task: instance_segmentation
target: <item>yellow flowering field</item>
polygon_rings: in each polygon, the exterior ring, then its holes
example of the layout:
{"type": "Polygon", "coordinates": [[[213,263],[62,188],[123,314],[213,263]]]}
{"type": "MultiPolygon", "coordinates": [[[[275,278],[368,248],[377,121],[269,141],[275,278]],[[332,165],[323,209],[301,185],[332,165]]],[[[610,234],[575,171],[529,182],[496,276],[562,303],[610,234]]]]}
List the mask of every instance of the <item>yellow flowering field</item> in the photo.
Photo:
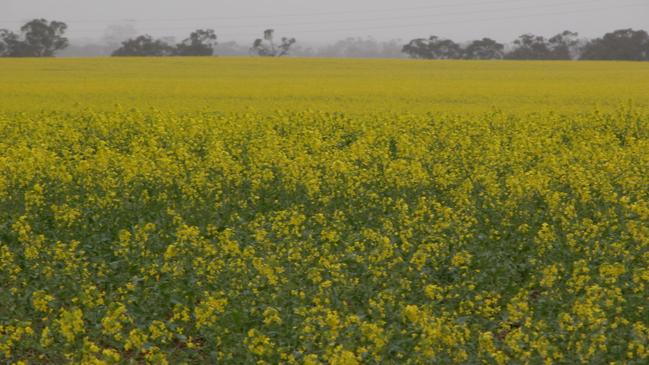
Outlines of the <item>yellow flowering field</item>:
{"type": "Polygon", "coordinates": [[[230,58],[226,57],[128,58],[71,59],[0,59],[0,110],[7,112],[67,111],[90,107],[94,110],[113,111],[117,104],[125,108],[147,109],[153,107],[159,110],[183,113],[201,111],[220,113],[241,112],[303,111],[310,110],[361,114],[372,113],[486,113],[498,108],[510,113],[535,113],[550,109],[556,112],[584,112],[596,107],[601,110],[612,110],[632,99],[636,106],[649,107],[649,64],[645,62],[497,61],[456,61],[353,59],[230,58]]]}
{"type": "MultiPolygon", "coordinates": [[[[597,76],[592,88],[552,94],[553,83],[539,79],[537,89],[521,79],[500,90],[496,81],[541,63],[484,63],[450,63],[390,61],[268,60],[270,71],[256,58],[236,66],[266,78],[273,86],[248,89],[246,83],[208,92],[203,100],[186,95],[224,76],[182,81],[183,68],[166,80],[136,59],[124,69],[108,60],[13,61],[0,71],[2,83],[0,122],[0,363],[164,364],[576,364],[646,364],[649,360],[649,112],[640,81],[647,78],[647,65],[607,63],[547,64],[558,69],[556,85],[568,86],[572,68],[584,67],[573,79],[608,68],[611,73],[597,76]],[[452,75],[462,75],[462,68],[475,68],[458,84],[487,85],[478,73],[492,77],[493,96],[471,88],[449,91],[449,99],[466,92],[466,110],[434,101],[424,79],[417,83],[409,66],[447,68],[452,75]],[[366,69],[365,80],[325,80],[323,88],[339,83],[344,90],[304,92],[313,81],[307,74],[290,80],[290,68],[274,69],[281,61],[319,73],[318,64],[333,73],[347,61],[350,69],[374,66],[392,68],[392,74],[376,73],[377,78],[391,78],[396,90],[371,89],[375,81],[366,69]],[[140,86],[135,72],[129,80],[135,87],[101,82],[133,71],[139,63],[143,74],[140,86]],[[54,82],[62,65],[79,71],[57,92],[54,82]],[[632,106],[605,96],[627,86],[632,106]],[[275,93],[285,75],[287,91],[275,93]],[[399,83],[398,72],[413,78],[399,83]]],[[[171,71],[183,59],[151,60],[171,71]]],[[[234,60],[215,61],[230,64],[227,77],[235,80],[234,60]]],[[[195,60],[197,69],[209,61],[195,60]]]]}

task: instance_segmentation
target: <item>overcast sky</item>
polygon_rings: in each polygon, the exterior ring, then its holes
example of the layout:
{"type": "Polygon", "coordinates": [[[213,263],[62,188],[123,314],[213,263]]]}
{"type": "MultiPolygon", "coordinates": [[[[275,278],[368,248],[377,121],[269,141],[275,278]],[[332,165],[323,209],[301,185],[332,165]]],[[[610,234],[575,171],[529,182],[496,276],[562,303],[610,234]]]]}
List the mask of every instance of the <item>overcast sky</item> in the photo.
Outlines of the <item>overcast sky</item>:
{"type": "Polygon", "coordinates": [[[138,33],[147,33],[156,36],[173,36],[181,38],[196,28],[213,28],[221,41],[232,40],[248,42],[267,28],[275,28],[278,36],[293,36],[303,43],[321,43],[353,36],[372,36],[379,40],[400,39],[437,35],[461,41],[486,36],[505,42],[511,41],[520,34],[530,32],[543,35],[551,35],[566,29],[574,30],[586,37],[599,36],[608,31],[621,28],[640,28],[649,30],[649,0],[398,0],[331,0],[319,1],[297,0],[57,0],[1,0],[0,28],[17,29],[25,20],[37,17],[67,21],[69,27],[68,36],[73,39],[87,38],[100,40],[110,25],[133,25],[138,33]]]}

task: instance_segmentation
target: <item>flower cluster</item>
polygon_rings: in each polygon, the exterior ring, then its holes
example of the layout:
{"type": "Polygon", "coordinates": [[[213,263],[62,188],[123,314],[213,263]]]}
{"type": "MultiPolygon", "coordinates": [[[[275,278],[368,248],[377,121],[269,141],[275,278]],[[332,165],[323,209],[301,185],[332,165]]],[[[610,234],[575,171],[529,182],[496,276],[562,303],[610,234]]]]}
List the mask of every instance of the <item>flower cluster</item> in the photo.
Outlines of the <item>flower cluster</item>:
{"type": "Polygon", "coordinates": [[[428,364],[483,363],[488,364],[649,363],[649,115],[626,109],[619,112],[560,115],[547,112],[518,117],[495,112],[480,116],[407,115],[351,115],[310,111],[227,115],[129,111],[0,115],[0,363],[143,363],[428,364]]]}

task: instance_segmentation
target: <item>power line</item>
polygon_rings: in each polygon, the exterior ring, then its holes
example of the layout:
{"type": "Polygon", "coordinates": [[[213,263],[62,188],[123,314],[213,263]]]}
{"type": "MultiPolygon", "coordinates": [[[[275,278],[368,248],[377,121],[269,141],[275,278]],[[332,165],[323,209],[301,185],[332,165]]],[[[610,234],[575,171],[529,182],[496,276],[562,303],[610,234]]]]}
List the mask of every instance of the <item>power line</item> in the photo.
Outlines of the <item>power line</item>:
{"type": "MultiPolygon", "coordinates": [[[[431,21],[424,23],[401,25],[383,25],[377,26],[369,25],[365,27],[314,29],[292,29],[292,31],[303,33],[332,33],[358,31],[398,29],[404,29],[425,27],[448,24],[463,24],[486,21],[513,20],[524,18],[532,18],[542,16],[548,16],[570,14],[580,14],[595,11],[605,11],[623,8],[640,7],[649,5],[643,1],[643,2],[595,8],[591,7],[557,12],[548,12],[528,14],[521,14],[508,16],[488,17],[482,17],[469,19],[451,20],[431,21]]],[[[401,20],[418,18],[448,16],[480,14],[488,12],[501,11],[506,9],[498,9],[500,10],[477,11],[446,13],[431,15],[402,16],[398,17],[366,19],[351,20],[350,22],[357,23],[367,21],[373,22],[389,20],[401,20]]],[[[588,1],[579,1],[568,4],[564,2],[544,6],[546,7],[550,6],[554,8],[558,6],[573,6],[605,0],[590,0],[588,1]]],[[[314,22],[301,22],[296,23],[270,24],[274,27],[281,27],[297,25],[325,25],[314,22]]],[[[184,29],[195,28],[196,24],[180,27],[147,28],[146,31],[184,29]]],[[[228,35],[219,32],[219,37],[249,37],[258,36],[257,32],[245,34],[240,33],[228,35]]],[[[222,28],[231,29],[254,29],[265,28],[264,26],[238,26],[234,27],[220,26],[217,30],[222,28]]],[[[517,8],[509,8],[505,10],[532,10],[539,7],[519,7],[517,8]]],[[[96,34],[96,31],[89,29],[77,29],[72,29],[76,33],[92,32],[96,34]]],[[[336,22],[326,22],[326,25],[334,24],[344,24],[349,21],[340,21],[336,22]]],[[[497,3],[503,3],[506,1],[500,1],[497,3]]]]}
{"type": "MultiPolygon", "coordinates": [[[[596,11],[643,6],[648,5],[643,2],[641,3],[635,3],[619,5],[612,7],[588,8],[574,9],[558,12],[551,12],[528,14],[523,14],[483,18],[476,18],[465,20],[452,20],[432,21],[424,23],[401,25],[388,25],[361,27],[326,29],[317,29],[293,30],[306,33],[334,32],[391,29],[403,29],[433,25],[450,24],[461,24],[480,21],[503,20],[555,15],[582,13],[592,11],[596,11]]],[[[356,23],[367,21],[401,20],[418,18],[433,17],[456,15],[467,15],[480,14],[484,12],[457,12],[432,15],[419,15],[415,17],[401,17],[381,18],[357,20],[352,22],[356,23]]],[[[300,23],[270,23],[274,27],[284,27],[298,25],[321,25],[313,22],[306,23],[302,22],[300,23]]],[[[182,30],[196,27],[196,25],[179,27],[147,28],[146,31],[167,30],[182,30]]],[[[261,27],[256,26],[238,26],[232,27],[222,26],[216,28],[220,29],[256,29],[261,27]]],[[[577,2],[569,5],[573,6],[602,0],[591,0],[577,2]]],[[[511,10],[532,10],[537,8],[525,7],[519,7],[511,10]]],[[[328,22],[325,24],[344,24],[349,21],[341,21],[339,22],[328,22]]],[[[82,29],[75,32],[92,31],[88,29],[82,29]]],[[[558,5],[552,5],[554,9],[558,5]]]]}
{"type": "MultiPolygon", "coordinates": [[[[505,9],[489,9],[491,10],[451,12],[432,14],[423,14],[403,16],[355,19],[332,21],[327,21],[325,25],[338,24],[345,24],[352,23],[357,24],[367,22],[372,22],[394,21],[415,19],[470,15],[481,14],[492,12],[499,12],[505,9]]],[[[570,6],[570,7],[583,4],[591,4],[595,2],[607,1],[605,0],[588,0],[586,1],[579,1],[567,4],[564,2],[558,2],[539,6],[542,8],[553,8],[570,6]]],[[[195,27],[198,25],[193,23],[192,25],[180,26],[146,27],[146,31],[175,30],[183,30],[195,27]]],[[[288,27],[306,25],[320,25],[319,22],[309,21],[311,22],[268,23],[273,27],[288,27]]],[[[231,30],[241,29],[245,30],[252,29],[258,29],[259,25],[218,25],[216,29],[233,29],[231,30]]],[[[540,7],[521,7],[509,8],[506,10],[534,10],[540,7]]],[[[82,28],[75,28],[75,32],[93,31],[96,29],[82,28]]],[[[457,21],[449,21],[449,23],[453,23],[457,21]]],[[[519,15],[514,16],[519,18],[519,15]]]]}
{"type": "MultiPolygon", "coordinates": [[[[63,20],[72,23],[87,23],[108,22],[113,21],[118,22],[122,21],[137,22],[163,22],[213,20],[235,20],[258,19],[266,19],[270,17],[317,17],[325,15],[352,15],[357,13],[362,14],[407,11],[434,10],[448,8],[452,8],[472,6],[499,5],[500,4],[519,4],[524,1],[534,1],[532,0],[497,0],[495,1],[483,1],[476,3],[462,4],[464,3],[442,4],[432,6],[410,7],[405,7],[386,9],[371,9],[305,13],[283,14],[253,15],[222,17],[173,18],[145,18],[139,19],[135,18],[97,19],[65,19],[63,20]]],[[[572,3],[568,1],[562,1],[555,4],[567,5],[587,3],[591,3],[594,1],[611,1],[609,0],[593,0],[589,1],[580,1],[572,3]]],[[[4,23],[20,23],[25,20],[3,20],[4,23]]],[[[539,5],[534,8],[543,7],[548,5],[539,5]]],[[[504,10],[510,10],[513,8],[501,9],[504,10]]]]}
{"type": "MultiPolygon", "coordinates": [[[[302,33],[327,33],[374,30],[403,29],[435,25],[454,24],[463,24],[487,21],[514,20],[522,18],[532,18],[540,16],[548,16],[574,14],[581,14],[594,11],[609,11],[613,9],[648,6],[646,2],[640,2],[642,3],[637,3],[622,5],[614,7],[606,7],[582,9],[570,11],[552,12],[529,14],[524,14],[512,16],[467,19],[455,21],[444,21],[415,24],[391,26],[352,28],[344,28],[320,30],[301,30],[302,33]]],[[[239,36],[245,36],[241,34],[233,35],[220,35],[232,37],[239,36]]],[[[245,35],[246,36],[255,36],[255,34],[245,35]]]]}
{"type": "MultiPolygon", "coordinates": [[[[506,20],[524,18],[528,18],[540,16],[565,15],[566,14],[578,14],[593,11],[606,11],[614,9],[636,7],[641,7],[649,5],[645,2],[637,3],[623,5],[619,5],[614,7],[606,7],[582,9],[570,11],[554,12],[545,13],[527,14],[508,16],[500,17],[482,18],[470,19],[459,21],[453,21],[433,22],[409,25],[365,28],[357,28],[337,29],[334,31],[374,30],[372,29],[394,29],[405,28],[420,27],[430,25],[453,24],[459,24],[470,23],[480,21],[489,21],[506,20]]],[[[302,32],[321,32],[319,31],[312,31],[306,30],[302,32]]],[[[330,30],[322,30],[326,32],[330,30]]]]}

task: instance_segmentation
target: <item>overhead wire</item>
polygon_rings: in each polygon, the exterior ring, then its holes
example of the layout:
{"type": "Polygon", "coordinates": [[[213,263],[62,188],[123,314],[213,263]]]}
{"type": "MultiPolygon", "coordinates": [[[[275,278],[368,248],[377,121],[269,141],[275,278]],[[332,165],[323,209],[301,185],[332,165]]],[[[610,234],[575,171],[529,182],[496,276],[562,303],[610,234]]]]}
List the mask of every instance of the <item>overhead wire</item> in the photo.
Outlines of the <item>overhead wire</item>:
{"type": "MultiPolygon", "coordinates": [[[[461,24],[486,21],[493,21],[568,14],[573,14],[643,6],[649,6],[646,1],[627,4],[619,4],[612,6],[595,8],[591,7],[565,10],[556,12],[535,12],[531,14],[502,15],[495,17],[483,17],[468,19],[448,19],[427,21],[426,23],[377,25],[367,24],[367,26],[359,27],[340,28],[330,27],[331,24],[343,24],[352,23],[357,24],[365,22],[392,21],[427,18],[432,19],[443,17],[471,15],[505,11],[518,11],[535,10],[541,8],[573,7],[607,0],[590,0],[569,2],[563,1],[543,5],[507,8],[479,10],[430,14],[422,14],[360,19],[329,21],[318,23],[317,21],[285,23],[276,23],[270,22],[266,25],[262,25],[261,28],[273,27],[277,28],[307,25],[312,26],[326,26],[326,29],[290,29],[294,31],[305,33],[328,33],[357,31],[380,30],[417,28],[435,25],[450,24],[461,24]]],[[[198,24],[186,26],[145,27],[146,32],[157,31],[182,30],[196,28],[198,24]]],[[[261,27],[257,25],[222,25],[211,28],[218,30],[223,29],[256,29],[261,27]]],[[[69,27],[76,33],[97,33],[95,29],[72,28],[73,24],[69,27]]],[[[505,4],[511,1],[500,1],[484,2],[474,5],[497,4],[505,4]]],[[[235,36],[251,36],[254,34],[246,35],[239,33],[235,36]]],[[[221,37],[229,35],[218,32],[221,37]]],[[[411,10],[416,8],[401,8],[411,10]]]]}
{"type": "MultiPolygon", "coordinates": [[[[512,7],[505,9],[487,9],[476,11],[464,11],[429,14],[421,14],[385,17],[371,18],[361,18],[341,20],[333,20],[321,22],[314,21],[302,22],[280,22],[282,23],[269,22],[275,27],[288,27],[306,25],[311,26],[325,24],[328,26],[334,24],[345,24],[352,23],[357,24],[365,22],[376,22],[406,20],[414,19],[431,18],[454,16],[473,15],[506,11],[534,10],[539,9],[562,7],[569,7],[596,2],[609,1],[607,0],[584,0],[571,3],[563,1],[559,1],[547,4],[532,7],[528,6],[524,7],[512,7]]],[[[191,25],[181,26],[147,27],[148,30],[183,30],[189,27],[195,27],[195,23],[191,25]]],[[[260,27],[257,25],[224,25],[222,24],[217,27],[220,29],[254,29],[260,27]]]]}
{"type": "MultiPolygon", "coordinates": [[[[382,8],[384,9],[369,8],[365,9],[323,12],[295,13],[281,13],[258,15],[228,16],[226,17],[195,17],[173,18],[116,18],[90,19],[86,18],[80,19],[76,19],[62,18],[62,21],[73,23],[123,22],[169,22],[226,20],[266,19],[270,17],[317,17],[327,15],[343,15],[364,14],[405,11],[438,10],[438,9],[474,6],[517,4],[527,1],[535,1],[533,0],[498,0],[494,1],[483,1],[467,3],[457,2],[449,4],[440,4],[416,7],[382,8]]],[[[562,5],[576,5],[598,1],[612,1],[610,0],[568,1],[564,0],[548,4],[539,5],[529,4],[534,8],[562,5]]],[[[26,19],[18,20],[6,20],[0,20],[3,23],[22,23],[26,19]]],[[[508,7],[500,10],[509,10],[524,9],[520,7],[514,8],[508,7]]],[[[489,9],[479,9],[478,12],[493,11],[489,9]]]]}

